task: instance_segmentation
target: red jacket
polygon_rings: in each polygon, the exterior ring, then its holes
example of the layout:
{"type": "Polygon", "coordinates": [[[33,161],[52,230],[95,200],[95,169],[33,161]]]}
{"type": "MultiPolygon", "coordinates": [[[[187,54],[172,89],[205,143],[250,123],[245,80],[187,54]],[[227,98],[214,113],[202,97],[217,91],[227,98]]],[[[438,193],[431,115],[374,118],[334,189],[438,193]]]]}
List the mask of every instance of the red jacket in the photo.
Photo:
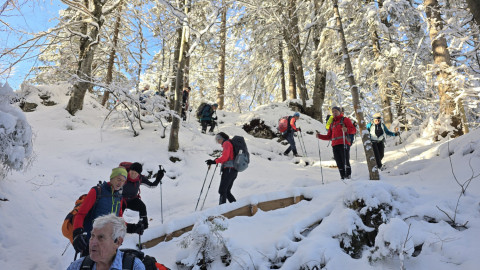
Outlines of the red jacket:
{"type": "MultiPolygon", "coordinates": [[[[356,129],[349,118],[343,116],[343,114],[340,114],[340,115],[334,118],[329,130],[327,134],[325,135],[317,134],[317,138],[324,140],[331,140],[332,142],[332,146],[343,144],[344,144],[344,139],[342,129],[341,120],[343,117],[343,124],[347,127],[347,131],[344,135],[350,134],[354,134],[356,133],[356,129]]],[[[345,143],[349,145],[351,144],[347,141],[347,137],[345,137],[345,143]]]]}
{"type": "Polygon", "coordinates": [[[298,131],[298,129],[295,125],[296,119],[295,117],[291,117],[290,124],[291,127],[293,131],[298,131]]]}
{"type": "Polygon", "coordinates": [[[223,149],[222,154],[219,158],[215,159],[216,164],[220,163],[224,164],[229,161],[233,161],[234,157],[233,147],[232,143],[228,140],[225,140],[222,144],[223,149]]]}

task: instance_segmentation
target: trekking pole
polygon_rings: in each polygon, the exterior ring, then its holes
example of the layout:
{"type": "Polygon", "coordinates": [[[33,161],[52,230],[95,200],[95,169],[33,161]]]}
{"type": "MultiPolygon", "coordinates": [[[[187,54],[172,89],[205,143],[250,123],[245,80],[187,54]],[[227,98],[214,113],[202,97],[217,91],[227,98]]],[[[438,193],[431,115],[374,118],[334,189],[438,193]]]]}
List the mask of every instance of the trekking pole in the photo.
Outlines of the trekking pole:
{"type": "Polygon", "coordinates": [[[196,212],[201,196],[201,195],[203,192],[204,187],[208,174],[208,173],[210,169],[210,165],[209,164],[207,171],[202,187],[199,195],[195,209],[196,212]]]}
{"type": "Polygon", "coordinates": [[[139,236],[139,241],[138,246],[139,250],[142,250],[141,237],[140,233],[139,236]]]}
{"type": "MultiPolygon", "coordinates": [[[[163,224],[164,219],[163,218],[163,197],[162,186],[162,182],[160,179],[160,193],[161,197],[160,195],[161,203],[161,223],[163,224]]],[[[164,173],[166,172],[162,166],[163,165],[159,165],[159,170],[160,170],[164,173]]]]}
{"type": "Polygon", "coordinates": [[[218,166],[218,164],[217,164],[212,175],[212,177],[206,192],[206,194],[203,201],[202,206],[200,210],[203,210],[204,205],[207,197],[208,196],[208,192],[210,188],[212,182],[217,168],[218,166]]]}
{"type": "Polygon", "coordinates": [[[301,150],[303,154],[304,157],[305,155],[305,153],[301,143],[301,138],[299,134],[298,136],[296,136],[298,139],[299,145],[301,150]]]}
{"type": "Polygon", "coordinates": [[[64,255],[71,243],[69,242],[68,241],[67,245],[64,250],[62,254],[60,255],[63,256],[64,255]]]}
{"type": "Polygon", "coordinates": [[[307,153],[303,137],[302,131],[300,131],[301,145],[302,148],[303,146],[304,156],[307,157],[308,155],[308,153],[307,153]]]}
{"type": "Polygon", "coordinates": [[[344,149],[344,172],[346,176],[347,172],[347,163],[346,165],[347,161],[346,150],[347,147],[345,139],[345,133],[342,128],[343,139],[344,149]]]}
{"type": "MultiPolygon", "coordinates": [[[[317,142],[319,154],[319,157],[321,170],[322,184],[324,184],[323,169],[321,162],[322,162],[321,157],[321,152],[320,147],[319,140],[318,138],[317,142]]],[[[319,133],[318,130],[317,133],[319,133]]]]}

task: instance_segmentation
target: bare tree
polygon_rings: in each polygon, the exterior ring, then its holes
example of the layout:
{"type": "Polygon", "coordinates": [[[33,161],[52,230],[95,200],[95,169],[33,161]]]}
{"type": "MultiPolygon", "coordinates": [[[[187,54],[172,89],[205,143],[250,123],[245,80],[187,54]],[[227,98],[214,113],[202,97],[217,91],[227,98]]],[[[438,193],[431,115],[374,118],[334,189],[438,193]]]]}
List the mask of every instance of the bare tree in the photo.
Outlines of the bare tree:
{"type": "Polygon", "coordinates": [[[472,14],[477,25],[480,26],[480,1],[476,0],[466,0],[468,7],[470,10],[472,14]]]}
{"type": "MultiPolygon", "coordinates": [[[[440,34],[443,28],[443,22],[441,17],[440,8],[437,0],[425,0],[424,2],[432,48],[433,55],[436,72],[436,79],[438,83],[438,92],[440,99],[440,116],[438,120],[442,125],[444,121],[449,121],[448,125],[453,128],[452,135],[454,138],[463,134],[462,121],[456,109],[457,104],[455,103],[454,96],[454,90],[452,85],[449,81],[451,76],[449,70],[451,67],[451,59],[445,36],[440,34]]],[[[434,138],[438,140],[438,136],[446,137],[451,132],[438,127],[434,138]]]]}
{"type": "Polygon", "coordinates": [[[333,0],[334,7],[334,11],[336,22],[337,30],[339,31],[345,63],[345,73],[349,75],[347,75],[349,83],[351,90],[353,105],[355,113],[358,123],[366,157],[369,172],[370,180],[379,180],[379,171],[377,167],[372,145],[370,138],[369,133],[366,129],[366,123],[364,119],[363,112],[359,98],[359,93],[357,85],[355,81],[353,70],[350,59],[347,44],[339,11],[338,4],[338,0],[333,0]]]}
{"type": "Polygon", "coordinates": [[[283,49],[282,42],[280,39],[279,43],[278,54],[278,61],[280,65],[280,71],[281,89],[282,101],[284,101],[287,99],[286,90],[285,70],[285,65],[283,55],[283,49]]]}
{"type": "MultiPolygon", "coordinates": [[[[108,85],[112,82],[114,65],[116,53],[116,48],[118,43],[119,35],[120,24],[121,22],[122,6],[119,6],[119,7],[114,27],[113,38],[112,42],[113,42],[112,47],[110,53],[108,57],[107,71],[106,78],[106,84],[108,85]]],[[[106,105],[109,98],[109,96],[110,92],[105,90],[102,99],[102,103],[100,103],[104,106],[106,105]]]]}
{"type": "Polygon", "coordinates": [[[218,75],[217,96],[217,103],[220,110],[224,107],[225,83],[225,72],[226,50],[226,22],[227,8],[225,0],[221,0],[222,9],[221,14],[220,40],[220,53],[219,51],[220,60],[218,66],[218,75]]]}
{"type": "MultiPolygon", "coordinates": [[[[319,121],[323,122],[322,109],[325,97],[326,87],[326,70],[322,67],[321,63],[321,59],[318,54],[315,60],[315,79],[312,99],[313,99],[312,115],[311,116],[319,121]]],[[[314,1],[315,22],[313,34],[313,40],[316,52],[320,51],[320,43],[321,33],[324,27],[325,22],[320,21],[320,7],[326,2],[324,0],[320,1],[314,1]]]]}

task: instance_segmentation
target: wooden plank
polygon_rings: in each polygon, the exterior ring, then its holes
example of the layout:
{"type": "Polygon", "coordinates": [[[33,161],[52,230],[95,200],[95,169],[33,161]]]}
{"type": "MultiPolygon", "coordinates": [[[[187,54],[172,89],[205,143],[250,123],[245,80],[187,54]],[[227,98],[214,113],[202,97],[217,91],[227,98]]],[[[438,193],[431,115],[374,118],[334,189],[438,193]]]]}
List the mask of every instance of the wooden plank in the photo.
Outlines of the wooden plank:
{"type": "Polygon", "coordinates": [[[236,216],[252,216],[251,211],[251,205],[247,205],[242,207],[228,212],[220,215],[230,219],[236,216]]]}

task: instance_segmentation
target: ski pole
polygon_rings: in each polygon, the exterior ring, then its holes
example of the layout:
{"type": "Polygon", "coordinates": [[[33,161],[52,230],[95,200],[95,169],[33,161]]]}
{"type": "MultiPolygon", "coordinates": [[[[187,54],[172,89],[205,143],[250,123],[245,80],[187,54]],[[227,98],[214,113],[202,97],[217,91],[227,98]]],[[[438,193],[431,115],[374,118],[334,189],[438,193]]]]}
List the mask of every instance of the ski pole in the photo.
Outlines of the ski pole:
{"type": "Polygon", "coordinates": [[[203,192],[204,187],[208,174],[208,173],[210,169],[210,165],[209,164],[207,171],[202,187],[199,195],[195,209],[196,212],[201,196],[201,195],[203,192]]]}
{"type": "Polygon", "coordinates": [[[216,170],[218,166],[218,164],[217,164],[212,175],[212,177],[206,192],[206,194],[203,201],[202,206],[200,210],[203,210],[204,205],[207,197],[208,195],[209,190],[215,174],[216,170]]]}
{"type": "Polygon", "coordinates": [[[344,172],[346,177],[347,171],[347,160],[346,151],[347,145],[345,139],[346,139],[345,137],[345,133],[342,127],[343,140],[344,148],[344,172]]]}
{"type": "MultiPolygon", "coordinates": [[[[319,140],[318,138],[317,142],[319,154],[319,157],[321,170],[322,184],[324,184],[323,169],[321,162],[322,162],[321,157],[321,152],[320,147],[319,140]]],[[[317,133],[319,133],[318,130],[317,133]]]]}
{"type": "MultiPolygon", "coordinates": [[[[161,207],[161,223],[163,224],[164,219],[163,218],[163,197],[162,186],[162,182],[160,179],[160,191],[161,207]]],[[[163,169],[162,165],[159,165],[159,171],[160,169],[163,173],[167,172],[163,169]]]]}
{"type": "Polygon", "coordinates": [[[303,137],[303,135],[302,131],[300,131],[301,145],[301,147],[303,147],[304,156],[306,157],[308,156],[305,145],[303,137]]]}

